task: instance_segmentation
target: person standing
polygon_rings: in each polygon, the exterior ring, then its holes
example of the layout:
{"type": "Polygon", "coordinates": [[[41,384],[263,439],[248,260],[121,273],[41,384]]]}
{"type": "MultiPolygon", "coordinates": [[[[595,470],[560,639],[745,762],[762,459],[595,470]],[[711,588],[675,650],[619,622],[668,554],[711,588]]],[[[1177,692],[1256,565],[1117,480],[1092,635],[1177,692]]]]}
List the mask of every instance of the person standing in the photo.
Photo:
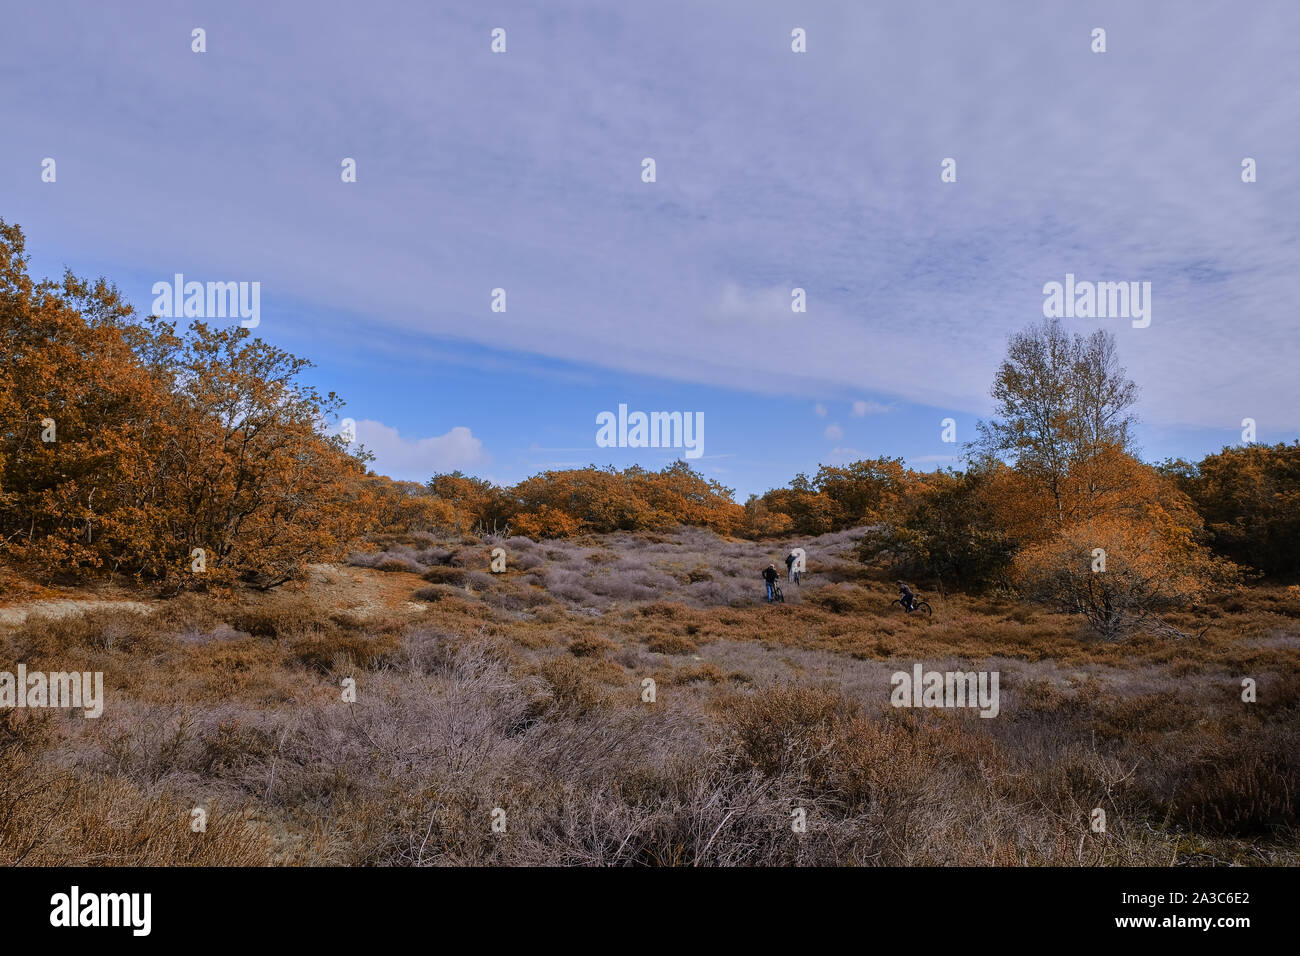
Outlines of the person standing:
{"type": "Polygon", "coordinates": [[[762,572],[762,576],[766,583],[766,598],[769,603],[773,601],[774,597],[774,587],[779,577],[779,573],[774,564],[769,564],[767,568],[762,572]]]}

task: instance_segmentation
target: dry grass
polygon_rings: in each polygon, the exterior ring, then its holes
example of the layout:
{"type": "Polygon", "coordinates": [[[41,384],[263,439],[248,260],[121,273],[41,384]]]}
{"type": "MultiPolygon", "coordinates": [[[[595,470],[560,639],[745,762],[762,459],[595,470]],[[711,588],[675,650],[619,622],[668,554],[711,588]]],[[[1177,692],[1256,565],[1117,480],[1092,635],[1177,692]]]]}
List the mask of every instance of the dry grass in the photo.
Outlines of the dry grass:
{"type": "Polygon", "coordinates": [[[696,531],[537,545],[509,539],[507,574],[486,573],[491,542],[396,537],[304,587],[265,595],[177,597],[148,616],[106,610],[55,620],[36,617],[0,631],[0,669],[103,670],[108,704],[98,720],[64,712],[0,712],[0,864],[485,864],[710,865],[880,864],[1073,865],[1300,862],[1296,824],[1300,760],[1300,591],[1257,587],[1185,615],[1178,626],[1205,634],[1194,642],[1146,636],[1118,644],[1094,641],[1075,622],[996,597],[926,595],[936,610],[929,621],[888,608],[894,590],[853,562],[851,534],[806,543],[812,574],[783,607],[763,604],[758,569],[782,554],[696,531]],[[1001,673],[1001,714],[890,708],[889,675],[921,661],[928,669],[991,669],[1001,673]],[[207,833],[190,831],[191,808],[208,809],[207,833]],[[1098,806],[1107,812],[1106,833],[1092,833],[1088,815],[1098,806]],[[1257,681],[1257,703],[1241,701],[1242,677],[1257,681]],[[344,679],[356,681],[356,703],[343,700],[344,679]],[[792,811],[806,813],[807,832],[792,829],[792,811]],[[495,809],[505,810],[505,832],[492,830],[495,809]]]}

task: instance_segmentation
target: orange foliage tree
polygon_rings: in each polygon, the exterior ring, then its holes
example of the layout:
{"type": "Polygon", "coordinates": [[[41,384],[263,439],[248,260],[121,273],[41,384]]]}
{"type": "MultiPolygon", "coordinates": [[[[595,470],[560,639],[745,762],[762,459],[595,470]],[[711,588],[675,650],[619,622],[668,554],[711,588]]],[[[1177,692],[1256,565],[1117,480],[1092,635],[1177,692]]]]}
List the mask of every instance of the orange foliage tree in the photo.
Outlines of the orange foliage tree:
{"type": "Polygon", "coordinates": [[[1198,602],[1210,588],[1234,582],[1234,566],[1216,557],[1195,541],[1192,529],[1157,520],[1139,521],[1120,515],[1106,515],[1084,523],[1065,527],[1046,541],[1023,548],[1015,557],[1014,574],[1019,587],[1026,596],[1085,617],[1094,630],[1107,639],[1116,639],[1135,628],[1146,627],[1182,634],[1159,618],[1159,613],[1198,602]]]}
{"type": "Polygon", "coordinates": [[[0,554],[49,574],[119,573],[194,585],[242,580],[269,587],[290,578],[309,561],[334,558],[370,522],[362,503],[363,457],[348,455],[341,439],[325,436],[322,423],[339,408],[336,395],[322,396],[299,380],[308,363],[252,337],[243,328],[214,329],[197,322],[181,337],[171,325],[148,318],[135,320],[130,307],[102,280],[92,285],[67,274],[61,283],[30,280],[21,229],[0,222],[0,554]]]}
{"type": "Polygon", "coordinates": [[[1197,466],[1182,462],[1167,462],[1163,468],[1192,500],[1210,532],[1214,548],[1234,560],[1254,567],[1267,574],[1292,577],[1300,574],[1300,443],[1269,445],[1254,444],[1243,447],[1226,447],[1219,453],[1206,456],[1197,466]]]}
{"type": "MultiPolygon", "coordinates": [[[[1046,509],[1050,533],[1037,535],[1016,554],[1013,576],[1019,588],[1029,597],[1084,616],[1097,632],[1110,639],[1142,625],[1174,631],[1159,618],[1161,612],[1197,602],[1211,589],[1237,582],[1240,571],[1233,563],[1212,554],[1202,543],[1204,525],[1188,497],[1165,475],[1109,444],[1062,475],[1058,495],[1037,504],[1046,509]],[[1066,522],[1059,525],[1049,519],[1063,513],[1066,522]]],[[[999,498],[999,509],[1012,512],[1018,504],[1007,495],[999,498]]]]}
{"type": "Polygon", "coordinates": [[[531,477],[514,486],[508,493],[514,504],[513,527],[520,533],[544,537],[556,537],[582,533],[667,529],[679,523],[707,527],[722,534],[731,534],[744,523],[744,510],[735,503],[732,490],[700,475],[680,460],[656,473],[635,467],[620,471],[611,467],[549,471],[531,477]]]}
{"type": "Polygon", "coordinates": [[[902,502],[909,489],[918,481],[918,473],[905,469],[900,458],[864,459],[844,466],[822,465],[811,481],[805,474],[798,474],[787,488],[774,489],[747,503],[745,528],[752,537],[788,532],[811,536],[882,521],[902,502]]]}

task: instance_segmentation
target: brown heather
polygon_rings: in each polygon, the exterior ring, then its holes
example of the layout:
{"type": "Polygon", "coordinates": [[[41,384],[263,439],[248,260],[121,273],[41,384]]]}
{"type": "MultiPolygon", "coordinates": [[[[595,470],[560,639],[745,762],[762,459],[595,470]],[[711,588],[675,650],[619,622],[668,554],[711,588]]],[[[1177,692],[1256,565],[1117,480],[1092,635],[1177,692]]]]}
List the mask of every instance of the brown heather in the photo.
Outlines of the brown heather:
{"type": "Polygon", "coordinates": [[[783,607],[763,604],[757,571],[771,559],[763,548],[689,528],[644,542],[619,534],[572,543],[506,542],[510,571],[485,574],[493,541],[391,542],[461,576],[376,569],[316,566],[306,580],[271,593],[190,595],[154,602],[151,614],[99,609],[59,618],[35,616],[0,631],[0,659],[39,669],[103,670],[108,703],[97,721],[61,711],[0,712],[0,864],[288,865],[587,864],[609,865],[968,864],[974,865],[1289,864],[1300,862],[1295,816],[1300,765],[1300,589],[1266,586],[1239,590],[1173,619],[1193,640],[1143,632],[1123,641],[1101,641],[1078,620],[999,597],[926,595],[936,608],[929,622],[888,607],[894,590],[857,561],[853,533],[807,541],[811,575],[783,607]],[[1002,675],[1002,714],[986,720],[971,712],[890,708],[889,675],[920,660],[930,669],[997,669],[1002,675]],[[1241,677],[1258,680],[1258,703],[1241,702],[1241,677]],[[192,807],[208,809],[207,833],[190,832],[192,807]],[[1099,806],[1108,814],[1105,834],[1090,832],[1089,813],[1099,806]],[[507,833],[491,832],[493,808],[506,809],[507,833]],[[357,703],[341,700],[343,678],[356,678],[357,703]],[[791,810],[807,811],[807,833],[792,832],[791,810]],[[641,701],[644,678],[656,681],[656,703],[641,701]],[[412,600],[430,586],[441,591],[438,601],[412,600]]]}

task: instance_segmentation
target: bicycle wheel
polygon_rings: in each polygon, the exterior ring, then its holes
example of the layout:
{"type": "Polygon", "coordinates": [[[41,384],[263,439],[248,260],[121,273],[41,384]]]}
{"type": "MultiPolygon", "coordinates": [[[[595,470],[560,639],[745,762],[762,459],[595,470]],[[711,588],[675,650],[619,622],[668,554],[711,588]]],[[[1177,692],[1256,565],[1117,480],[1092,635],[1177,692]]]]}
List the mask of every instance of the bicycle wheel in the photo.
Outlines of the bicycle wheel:
{"type": "Polygon", "coordinates": [[[890,608],[897,607],[906,610],[901,600],[902,599],[896,599],[890,602],[890,608]]]}
{"type": "Polygon", "coordinates": [[[915,611],[922,612],[928,617],[932,616],[932,609],[928,602],[922,601],[917,604],[915,611]]]}
{"type": "Polygon", "coordinates": [[[780,603],[784,603],[784,595],[782,591],[779,587],[776,587],[774,596],[776,602],[780,603]]]}

